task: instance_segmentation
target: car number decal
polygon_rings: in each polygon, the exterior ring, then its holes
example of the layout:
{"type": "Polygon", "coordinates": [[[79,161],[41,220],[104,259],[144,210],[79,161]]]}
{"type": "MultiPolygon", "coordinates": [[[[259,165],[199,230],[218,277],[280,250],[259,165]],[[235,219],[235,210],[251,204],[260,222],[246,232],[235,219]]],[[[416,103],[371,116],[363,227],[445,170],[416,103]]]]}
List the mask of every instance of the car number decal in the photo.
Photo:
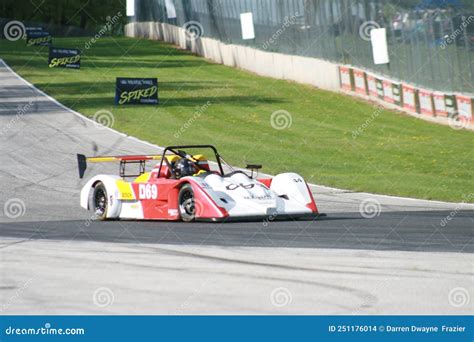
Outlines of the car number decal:
{"type": "Polygon", "coordinates": [[[158,190],[156,185],[154,184],[139,184],[139,199],[157,199],[158,195],[158,190]]]}

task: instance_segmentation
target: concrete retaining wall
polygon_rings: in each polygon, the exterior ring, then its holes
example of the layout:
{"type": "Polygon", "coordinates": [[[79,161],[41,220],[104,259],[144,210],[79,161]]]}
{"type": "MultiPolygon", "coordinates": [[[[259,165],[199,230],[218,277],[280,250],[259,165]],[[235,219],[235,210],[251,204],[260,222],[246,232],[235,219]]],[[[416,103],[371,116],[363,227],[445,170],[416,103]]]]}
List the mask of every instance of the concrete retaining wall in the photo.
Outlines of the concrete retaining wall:
{"type": "Polygon", "coordinates": [[[142,22],[138,23],[130,23],[125,26],[125,35],[129,37],[145,38],[165,41],[179,46],[183,49],[189,50],[199,55],[218,63],[247,70],[263,76],[294,81],[315,86],[324,89],[335,91],[340,91],[340,86],[338,65],[330,62],[319,59],[268,52],[249,47],[232,44],[227,44],[211,38],[199,38],[192,41],[187,39],[183,28],[163,23],[153,22],[142,22]]]}

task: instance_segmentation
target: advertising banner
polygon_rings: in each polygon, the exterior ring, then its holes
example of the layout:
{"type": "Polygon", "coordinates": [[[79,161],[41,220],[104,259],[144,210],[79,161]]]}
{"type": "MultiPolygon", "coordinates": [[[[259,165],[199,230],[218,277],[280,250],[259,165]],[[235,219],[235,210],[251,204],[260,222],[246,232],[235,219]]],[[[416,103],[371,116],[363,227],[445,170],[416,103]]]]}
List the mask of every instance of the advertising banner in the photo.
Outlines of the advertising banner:
{"type": "Polygon", "coordinates": [[[430,115],[434,115],[434,111],[432,97],[432,92],[431,92],[427,90],[420,89],[418,92],[419,96],[420,108],[421,113],[424,114],[430,115]]]}
{"type": "Polygon", "coordinates": [[[365,72],[361,70],[353,69],[354,80],[355,88],[355,92],[360,93],[358,94],[366,95],[368,94],[366,86],[366,83],[365,72]]]}
{"type": "Polygon", "coordinates": [[[384,94],[384,87],[382,79],[380,79],[376,78],[377,98],[378,97],[380,99],[384,99],[385,95],[384,94]]]}
{"type": "Polygon", "coordinates": [[[383,82],[383,87],[384,95],[383,97],[384,101],[388,102],[389,103],[394,103],[392,81],[384,79],[383,82]]]}
{"type": "Polygon", "coordinates": [[[115,103],[116,105],[135,104],[158,104],[158,78],[116,78],[116,88],[115,103]]]}
{"type": "Polygon", "coordinates": [[[435,112],[437,116],[448,116],[448,114],[445,103],[445,93],[435,92],[433,93],[433,97],[435,108],[435,112]]]}
{"type": "Polygon", "coordinates": [[[405,84],[404,83],[402,87],[403,91],[403,108],[413,112],[417,112],[416,95],[416,89],[413,87],[409,85],[405,84]]]}
{"type": "Polygon", "coordinates": [[[46,31],[44,31],[42,27],[27,27],[26,29],[25,27],[26,35],[27,46],[47,46],[51,45],[52,41],[52,36],[46,31]]]}
{"type": "Polygon", "coordinates": [[[165,0],[165,5],[167,14],[167,18],[170,19],[174,19],[177,17],[176,13],[176,9],[174,4],[172,0],[165,0]]]}
{"type": "Polygon", "coordinates": [[[352,69],[347,67],[341,66],[339,67],[340,73],[340,79],[341,87],[342,89],[351,91],[353,90],[351,72],[352,74],[352,69]]]}
{"type": "Polygon", "coordinates": [[[445,106],[448,118],[449,117],[453,117],[456,115],[457,111],[456,99],[455,95],[445,95],[444,99],[445,101],[445,106]]]}
{"type": "Polygon", "coordinates": [[[387,33],[385,28],[373,28],[370,32],[370,37],[372,48],[374,64],[386,64],[390,62],[388,49],[387,38],[387,33]]]}
{"type": "Polygon", "coordinates": [[[474,121],[473,118],[474,118],[473,111],[473,99],[470,97],[462,95],[457,95],[456,97],[458,112],[459,116],[464,118],[468,120],[469,121],[474,121]]]}
{"type": "Polygon", "coordinates": [[[133,16],[135,16],[135,1],[133,0],[126,0],[126,14],[128,17],[133,16]]]}
{"type": "Polygon", "coordinates": [[[367,83],[369,96],[373,98],[377,98],[378,97],[378,93],[377,88],[376,78],[374,75],[367,73],[367,83]]]}
{"type": "Polygon", "coordinates": [[[44,31],[44,28],[40,26],[26,26],[25,29],[26,34],[28,34],[28,32],[37,31],[44,31]]]}
{"type": "Polygon", "coordinates": [[[402,89],[401,84],[397,83],[392,83],[392,92],[394,104],[401,106],[402,104],[402,89]]]}
{"type": "Polygon", "coordinates": [[[242,39],[245,40],[254,39],[255,37],[253,14],[252,12],[249,12],[245,13],[241,13],[240,16],[241,23],[242,39]]]}
{"type": "Polygon", "coordinates": [[[49,55],[48,66],[51,68],[70,68],[79,69],[80,67],[81,57],[80,50],[76,49],[62,48],[58,48],[50,47],[49,51],[49,55]]]}

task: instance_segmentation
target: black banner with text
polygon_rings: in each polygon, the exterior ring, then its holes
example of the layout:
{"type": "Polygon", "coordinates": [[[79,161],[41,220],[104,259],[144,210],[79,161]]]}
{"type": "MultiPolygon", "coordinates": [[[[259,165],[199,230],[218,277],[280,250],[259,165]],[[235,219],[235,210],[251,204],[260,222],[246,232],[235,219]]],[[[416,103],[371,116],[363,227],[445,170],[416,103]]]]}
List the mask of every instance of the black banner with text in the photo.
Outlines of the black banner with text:
{"type": "Polygon", "coordinates": [[[116,88],[115,103],[116,105],[135,104],[158,104],[158,78],[116,78],[116,88]]]}
{"type": "Polygon", "coordinates": [[[80,50],[76,49],[62,48],[58,48],[50,47],[49,52],[49,57],[48,66],[51,68],[61,67],[62,68],[72,68],[79,69],[81,60],[80,50]]]}
{"type": "Polygon", "coordinates": [[[52,41],[52,37],[50,33],[46,31],[44,31],[42,27],[26,27],[26,34],[27,46],[47,46],[51,45],[52,41]]]}

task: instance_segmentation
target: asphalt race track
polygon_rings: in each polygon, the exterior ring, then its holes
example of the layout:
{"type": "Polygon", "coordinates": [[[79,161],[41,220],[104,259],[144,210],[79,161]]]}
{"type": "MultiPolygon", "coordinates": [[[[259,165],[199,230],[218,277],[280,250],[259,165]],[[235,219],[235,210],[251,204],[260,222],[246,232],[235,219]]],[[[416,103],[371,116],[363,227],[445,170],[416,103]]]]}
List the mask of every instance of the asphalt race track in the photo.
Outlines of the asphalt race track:
{"type": "Polygon", "coordinates": [[[312,187],[319,209],[328,215],[315,221],[220,223],[137,222],[127,221],[94,222],[90,214],[79,207],[79,190],[89,176],[99,173],[117,173],[117,165],[96,165],[89,169],[84,180],[78,178],[76,152],[90,155],[160,153],[159,148],[103,127],[63,107],[25,82],[0,62],[0,177],[1,182],[0,213],[0,310],[5,314],[380,314],[472,314],[474,300],[459,303],[459,294],[473,298],[474,205],[433,202],[357,193],[316,186],[312,187]],[[372,219],[360,214],[360,205],[368,199],[380,202],[380,210],[372,219]]]}

